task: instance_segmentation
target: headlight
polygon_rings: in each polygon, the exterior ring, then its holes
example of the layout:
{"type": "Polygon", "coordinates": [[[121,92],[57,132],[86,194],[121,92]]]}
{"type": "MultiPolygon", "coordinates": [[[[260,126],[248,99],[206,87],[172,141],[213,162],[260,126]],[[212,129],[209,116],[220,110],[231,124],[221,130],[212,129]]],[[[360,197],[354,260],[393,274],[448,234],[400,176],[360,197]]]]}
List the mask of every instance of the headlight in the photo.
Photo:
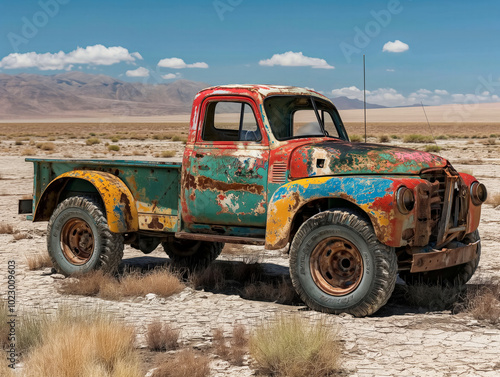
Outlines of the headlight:
{"type": "Polygon", "coordinates": [[[408,213],[414,208],[415,200],[414,196],[413,191],[408,188],[404,186],[403,186],[398,189],[396,194],[397,200],[397,205],[399,210],[402,214],[406,214],[408,213]]]}
{"type": "Polygon", "coordinates": [[[475,205],[480,205],[486,201],[487,197],[487,190],[484,184],[480,183],[476,181],[470,186],[470,192],[472,203],[475,205]]]}

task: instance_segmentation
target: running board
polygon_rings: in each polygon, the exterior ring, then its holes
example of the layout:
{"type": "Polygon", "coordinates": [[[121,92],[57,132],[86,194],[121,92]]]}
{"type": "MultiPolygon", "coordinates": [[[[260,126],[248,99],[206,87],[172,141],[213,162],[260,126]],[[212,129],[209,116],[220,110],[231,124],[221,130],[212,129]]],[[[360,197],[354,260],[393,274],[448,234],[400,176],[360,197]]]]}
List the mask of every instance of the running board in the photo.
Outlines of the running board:
{"type": "Polygon", "coordinates": [[[222,235],[206,234],[194,233],[180,232],[175,233],[175,237],[181,239],[195,240],[211,242],[220,242],[236,244],[264,245],[265,245],[265,239],[261,238],[248,237],[230,236],[222,235]]]}

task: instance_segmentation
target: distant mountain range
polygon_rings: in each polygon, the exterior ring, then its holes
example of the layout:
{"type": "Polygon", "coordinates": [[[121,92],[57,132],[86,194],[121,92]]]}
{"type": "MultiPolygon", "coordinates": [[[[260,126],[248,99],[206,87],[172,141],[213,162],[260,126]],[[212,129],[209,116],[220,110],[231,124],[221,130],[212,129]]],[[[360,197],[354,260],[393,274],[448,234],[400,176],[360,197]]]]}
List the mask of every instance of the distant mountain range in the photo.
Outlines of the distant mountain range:
{"type": "MultiPolygon", "coordinates": [[[[6,119],[30,117],[82,117],[105,116],[158,116],[172,114],[185,114],[190,113],[192,101],[196,93],[209,85],[203,83],[185,80],[179,80],[166,84],[150,84],[125,82],[105,75],[95,75],[78,72],[70,72],[62,74],[50,75],[20,74],[16,75],[0,74],[0,119],[6,119]]],[[[363,108],[363,102],[358,100],[345,97],[340,97],[332,99],[339,110],[363,108]]],[[[383,108],[384,106],[367,104],[367,108],[383,108]]]]}

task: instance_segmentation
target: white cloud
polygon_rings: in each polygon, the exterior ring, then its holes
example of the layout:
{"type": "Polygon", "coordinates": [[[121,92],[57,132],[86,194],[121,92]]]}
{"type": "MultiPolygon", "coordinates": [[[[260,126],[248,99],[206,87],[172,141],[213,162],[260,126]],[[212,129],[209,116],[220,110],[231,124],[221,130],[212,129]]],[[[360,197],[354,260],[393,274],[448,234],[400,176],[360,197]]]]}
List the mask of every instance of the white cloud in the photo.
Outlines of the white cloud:
{"type": "Polygon", "coordinates": [[[140,67],[134,70],[130,70],[126,71],[126,76],[131,77],[148,77],[149,75],[149,71],[148,69],[143,67],[140,67]]]}
{"type": "Polygon", "coordinates": [[[437,89],[433,92],[436,93],[438,95],[449,95],[449,92],[445,90],[441,90],[437,89]]]}
{"type": "Polygon", "coordinates": [[[326,69],[334,69],[335,67],[330,65],[323,59],[304,56],[302,52],[295,52],[289,51],[282,54],[275,54],[269,59],[259,61],[259,65],[266,66],[295,66],[293,67],[302,66],[309,66],[313,68],[326,69]]]}
{"type": "MultiPolygon", "coordinates": [[[[488,92],[484,92],[475,94],[450,94],[445,90],[437,89],[433,91],[426,89],[420,89],[406,96],[392,88],[381,88],[373,90],[366,90],[366,98],[367,102],[391,107],[400,106],[409,106],[422,103],[426,105],[437,105],[455,103],[470,103],[493,102],[500,102],[500,96],[494,95],[488,92]]],[[[344,96],[353,99],[363,100],[363,91],[354,86],[331,90],[331,95],[334,97],[344,96]]]]}
{"type": "Polygon", "coordinates": [[[178,58],[174,57],[175,58],[168,58],[162,59],[158,62],[158,66],[160,67],[176,69],[191,68],[205,68],[203,69],[209,68],[208,64],[204,62],[198,62],[190,64],[185,63],[183,59],[178,58]]]}
{"type": "Polygon", "coordinates": [[[389,52],[398,53],[403,52],[408,50],[409,48],[408,44],[404,43],[399,40],[396,40],[393,42],[390,41],[384,44],[383,49],[384,52],[389,52]]]}
{"type": "Polygon", "coordinates": [[[22,53],[12,53],[5,57],[0,62],[0,68],[7,69],[37,68],[41,70],[68,70],[72,68],[74,64],[103,65],[110,65],[122,62],[133,62],[137,59],[142,59],[141,55],[137,52],[131,53],[125,48],[120,46],[108,47],[99,44],[92,46],[88,46],[84,48],[78,47],[77,49],[67,53],[60,51],[56,53],[38,53],[34,52],[22,53]]]}
{"type": "Polygon", "coordinates": [[[168,80],[178,78],[180,77],[180,74],[178,73],[167,73],[169,74],[162,75],[161,78],[168,80]]]}
{"type": "Polygon", "coordinates": [[[393,69],[386,69],[387,72],[395,72],[395,70],[393,69]]]}

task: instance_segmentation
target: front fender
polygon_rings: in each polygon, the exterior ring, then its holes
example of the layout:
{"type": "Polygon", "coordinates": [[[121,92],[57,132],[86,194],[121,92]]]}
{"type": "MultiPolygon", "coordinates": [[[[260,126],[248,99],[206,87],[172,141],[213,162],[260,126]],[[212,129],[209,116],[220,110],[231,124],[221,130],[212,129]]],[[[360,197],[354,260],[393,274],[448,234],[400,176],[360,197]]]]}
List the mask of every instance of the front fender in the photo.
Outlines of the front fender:
{"type": "Polygon", "coordinates": [[[354,176],[344,177],[317,177],[302,179],[290,182],[277,189],[271,198],[268,209],[266,233],[266,249],[275,249],[284,247],[289,240],[294,217],[301,207],[314,200],[327,198],[345,200],[353,204],[366,213],[370,219],[378,239],[384,244],[395,247],[401,246],[406,243],[402,239],[402,234],[405,229],[413,227],[415,222],[414,210],[404,216],[398,211],[396,203],[396,191],[402,184],[412,189],[423,180],[417,178],[406,178],[354,176]]]}
{"type": "Polygon", "coordinates": [[[36,205],[34,216],[34,221],[44,221],[48,220],[58,203],[60,195],[69,181],[73,179],[78,179],[87,181],[93,185],[99,194],[104,204],[109,228],[112,232],[119,233],[138,231],[138,215],[135,200],[128,187],[117,177],[109,173],[83,170],[76,170],[62,174],[49,183],[45,189],[36,205]]]}

